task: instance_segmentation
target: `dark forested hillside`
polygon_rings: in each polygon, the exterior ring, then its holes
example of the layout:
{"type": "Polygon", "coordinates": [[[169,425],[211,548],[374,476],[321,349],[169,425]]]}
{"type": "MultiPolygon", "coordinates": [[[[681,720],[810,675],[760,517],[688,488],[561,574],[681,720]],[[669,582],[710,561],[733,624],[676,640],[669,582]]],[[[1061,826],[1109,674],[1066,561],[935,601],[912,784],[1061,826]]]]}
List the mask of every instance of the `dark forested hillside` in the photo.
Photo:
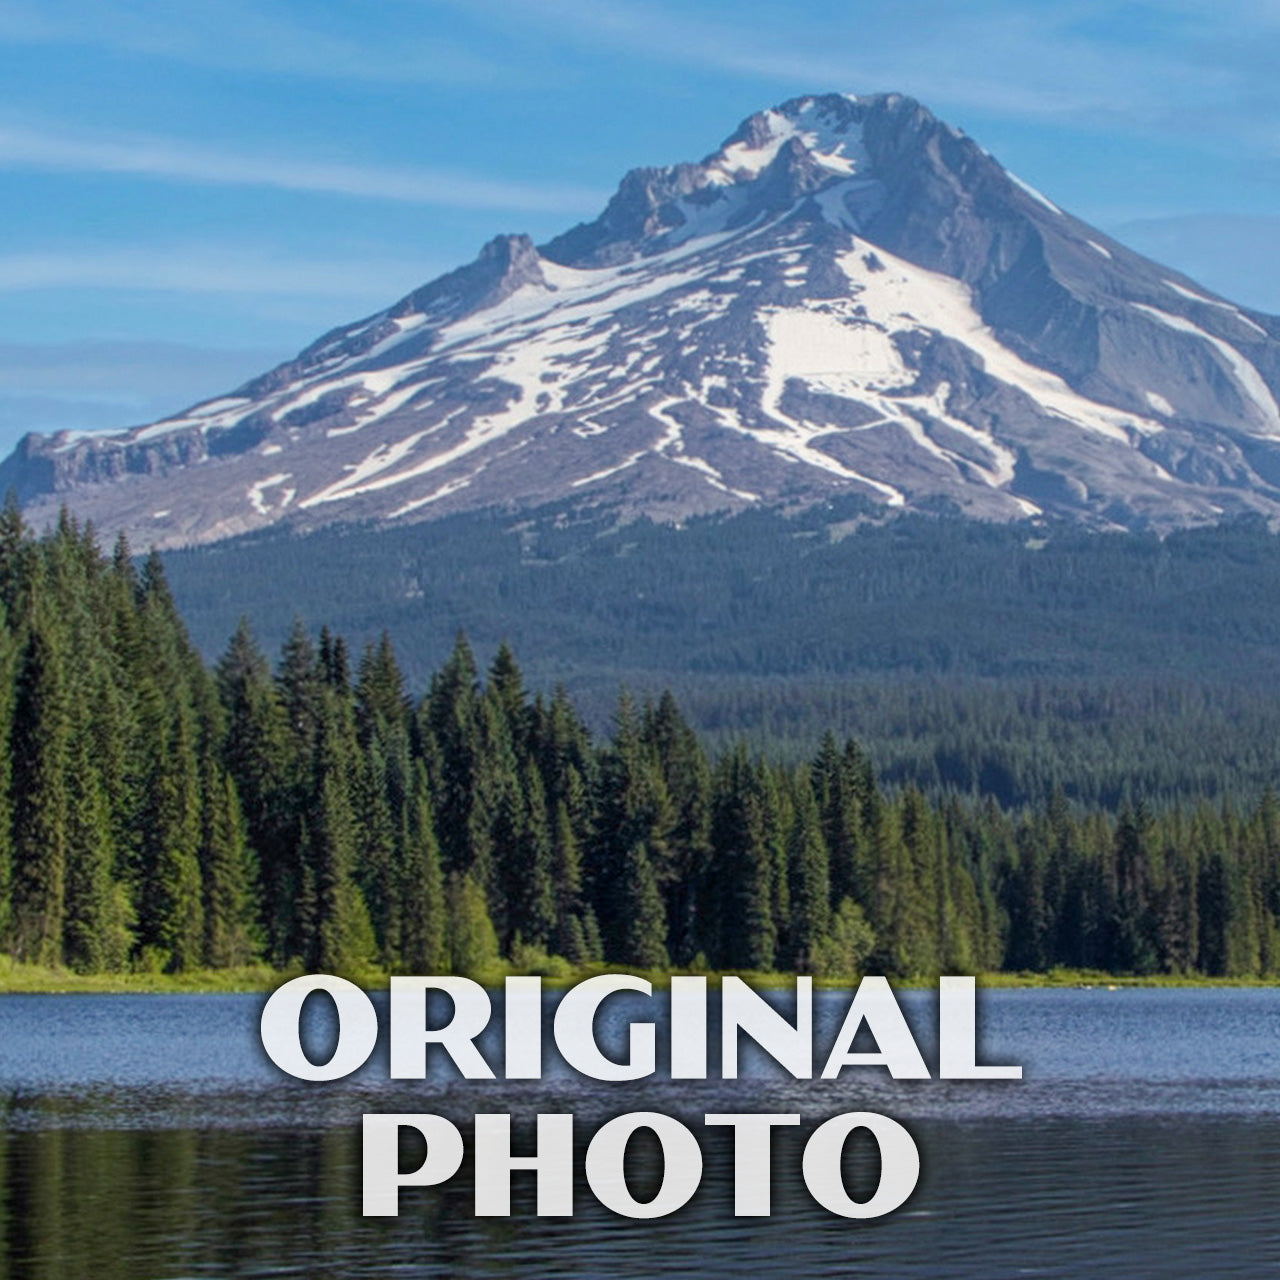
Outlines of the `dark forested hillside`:
{"type": "Polygon", "coordinates": [[[1229,792],[1259,796],[1280,767],[1280,540],[1260,523],[1239,523],[1173,535],[1097,534],[1066,526],[997,526],[943,517],[873,522],[853,501],[789,516],[770,511],[691,522],[682,529],[557,510],[522,519],[488,512],[403,528],[325,531],[308,537],[264,536],[166,556],[174,591],[206,657],[214,656],[242,613],[272,649],[284,640],[295,617],[329,624],[362,642],[389,631],[412,689],[420,692],[462,628],[483,651],[510,640],[535,684],[565,683],[592,727],[606,727],[620,681],[639,693],[673,688],[695,727],[720,743],[740,735],[796,759],[812,754],[825,731],[857,735],[888,780],[994,794],[1005,804],[1039,803],[1060,786],[1068,796],[1113,807],[1138,794],[1154,802],[1229,792]]]}
{"type": "Polygon", "coordinates": [[[1017,678],[1142,677],[1271,680],[1280,654],[1280,542],[1261,522],[1245,521],[1168,536],[1092,533],[1070,526],[991,525],[969,520],[915,517],[861,524],[853,501],[844,510],[831,504],[788,517],[774,510],[692,521],[682,528],[552,511],[528,520],[488,512],[398,528],[323,531],[308,536],[264,535],[165,556],[174,587],[201,647],[210,653],[244,613],[272,644],[282,639],[297,614],[361,636],[389,628],[415,686],[444,658],[460,625],[482,646],[509,639],[539,675],[578,671],[829,677],[881,673],[1017,678]]]}
{"type": "Polygon", "coordinates": [[[672,697],[617,701],[608,736],[593,736],[565,691],[531,696],[511,650],[500,646],[483,676],[467,641],[457,641],[419,699],[411,698],[389,637],[369,642],[355,658],[340,635],[292,627],[273,666],[241,625],[210,670],[190,644],[157,557],[138,570],[123,543],[109,559],[71,518],[36,541],[11,505],[0,519],[0,940],[18,960],[90,971],[234,966],[253,958],[316,969],[493,972],[504,960],[542,971],[595,963],[910,975],[1066,965],[1125,971],[1269,976],[1280,972],[1280,805],[1268,791],[1258,803],[1085,809],[1056,794],[1036,809],[1010,815],[992,799],[928,798],[917,786],[882,787],[864,747],[826,734],[810,759],[789,764],[737,745],[709,754],[672,697]]]}

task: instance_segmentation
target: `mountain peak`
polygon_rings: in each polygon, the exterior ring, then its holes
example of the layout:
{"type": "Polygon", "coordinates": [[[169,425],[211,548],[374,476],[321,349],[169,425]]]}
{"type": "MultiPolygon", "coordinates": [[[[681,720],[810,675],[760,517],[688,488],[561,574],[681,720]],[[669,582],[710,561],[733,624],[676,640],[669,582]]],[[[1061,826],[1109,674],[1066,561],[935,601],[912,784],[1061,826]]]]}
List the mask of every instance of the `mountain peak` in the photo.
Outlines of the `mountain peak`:
{"type": "Polygon", "coordinates": [[[522,286],[546,283],[542,271],[542,260],[529,236],[525,234],[504,234],[495,237],[483,246],[475,261],[448,274],[407,296],[390,313],[393,318],[416,313],[432,316],[459,315],[497,305],[522,286]]]}
{"type": "Polygon", "coordinates": [[[1254,510],[1280,521],[1280,321],[1235,307],[1073,218],[911,97],[892,94],[802,96],[750,116],[702,161],[628,171],[601,215],[537,247],[523,234],[494,237],[475,258],[370,317],[329,332],[295,358],[233,392],[157,424],[99,436],[28,437],[1,469],[40,520],[66,498],[107,532],[124,527],[139,543],[208,541],[283,520],[305,528],[341,519],[414,520],[465,507],[590,500],[663,519],[755,504],[805,504],[845,490],[895,509],[953,509],[995,520],[1052,514],[1103,526],[1168,528],[1254,510]]]}
{"type": "Polygon", "coordinates": [[[853,95],[832,94],[793,99],[772,109],[749,116],[719,148],[702,162],[710,182],[733,182],[753,179],[774,160],[779,151],[788,144],[812,157],[814,164],[840,176],[851,176],[868,163],[862,140],[862,123],[871,105],[882,99],[860,99],[853,95]]]}
{"type": "Polygon", "coordinates": [[[841,182],[864,188],[875,184],[877,167],[864,135],[869,127],[880,143],[901,142],[905,131],[937,121],[918,102],[899,94],[858,95],[833,93],[795,98],[746,118],[718,149],[699,162],[630,170],[599,219],[572,229],[542,247],[542,254],[554,261],[583,268],[615,265],[641,255],[659,252],[697,236],[735,229],[777,212],[805,196],[841,182]]]}

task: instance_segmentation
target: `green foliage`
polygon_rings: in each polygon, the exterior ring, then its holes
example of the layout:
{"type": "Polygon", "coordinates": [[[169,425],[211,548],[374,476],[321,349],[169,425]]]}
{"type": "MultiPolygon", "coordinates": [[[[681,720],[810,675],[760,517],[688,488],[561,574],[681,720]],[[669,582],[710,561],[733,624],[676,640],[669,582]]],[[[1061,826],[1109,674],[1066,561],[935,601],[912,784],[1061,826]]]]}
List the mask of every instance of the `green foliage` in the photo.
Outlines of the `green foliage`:
{"type": "Polygon", "coordinates": [[[294,609],[375,645],[386,628],[410,689],[422,690],[448,653],[460,619],[486,654],[510,639],[531,687],[569,680],[576,705],[595,730],[607,728],[617,688],[674,691],[688,720],[717,752],[744,736],[755,749],[796,761],[813,756],[825,731],[857,738],[886,783],[918,785],[929,794],[995,795],[1005,807],[1038,806],[1060,788],[1069,799],[1114,810],[1142,795],[1158,807],[1206,796],[1258,797],[1280,770],[1280,694],[1273,678],[1280,652],[1280,536],[1248,520],[1170,535],[1095,533],[1068,525],[1002,526],[955,518],[882,518],[845,498],[798,513],[759,512],[689,521],[679,529],[590,510],[461,514],[418,526],[325,529],[303,538],[283,531],[168,555],[167,564],[194,632],[212,655],[246,609],[273,646],[285,639],[294,609]]]}
{"type": "MultiPolygon", "coordinates": [[[[82,974],[239,971],[261,957],[279,968],[499,974],[506,966],[563,977],[576,965],[790,969],[838,977],[873,969],[904,977],[982,970],[1102,970],[1139,976],[1263,977],[1280,974],[1280,803],[1273,793],[1211,803],[1147,803],[1138,787],[1111,806],[1083,804],[1062,776],[1067,749],[1035,776],[1056,784],[1041,800],[1009,799],[1006,784],[953,789],[876,776],[866,744],[820,733],[807,760],[735,743],[713,755],[671,695],[620,698],[610,733],[597,742],[565,690],[531,698],[512,649],[502,645],[484,677],[462,635],[415,706],[388,636],[367,645],[354,673],[342,637],[291,626],[274,670],[242,623],[213,671],[205,668],[187,637],[158,557],[136,570],[123,543],[109,561],[70,517],[38,540],[0,512],[0,941],[21,964],[82,974]]],[[[1111,568],[1126,584],[1130,556],[1264,561],[1268,535],[1246,529],[1174,548],[1126,543],[1111,568]]],[[[1003,705],[995,694],[968,723],[974,741],[999,738],[1003,705]]],[[[895,534],[924,575],[912,538],[940,548],[907,522],[895,534]]],[[[978,546],[1008,547],[993,533],[972,536],[978,546]]],[[[1053,726],[1064,704],[1050,702],[1039,714],[1053,726]]]]}
{"type": "Polygon", "coordinates": [[[575,965],[563,956],[549,953],[543,948],[524,942],[518,935],[511,949],[510,961],[512,967],[517,973],[540,976],[561,980],[572,978],[575,973],[575,965]]]}
{"type": "Polygon", "coordinates": [[[818,940],[813,949],[812,971],[816,976],[849,978],[859,976],[864,972],[866,960],[873,952],[875,945],[875,935],[860,905],[847,897],[842,900],[832,917],[829,932],[818,940]]]}
{"type": "Polygon", "coordinates": [[[28,627],[18,666],[10,737],[12,756],[12,878],[10,919],[10,949],[18,959],[45,965],[61,961],[66,865],[69,710],[65,697],[65,660],[60,660],[47,624],[34,622],[28,627]]]}
{"type": "Polygon", "coordinates": [[[494,972],[500,964],[498,937],[488,913],[484,891],[469,874],[455,874],[448,880],[447,895],[449,927],[449,959],[451,971],[466,975],[481,975],[494,972]]]}

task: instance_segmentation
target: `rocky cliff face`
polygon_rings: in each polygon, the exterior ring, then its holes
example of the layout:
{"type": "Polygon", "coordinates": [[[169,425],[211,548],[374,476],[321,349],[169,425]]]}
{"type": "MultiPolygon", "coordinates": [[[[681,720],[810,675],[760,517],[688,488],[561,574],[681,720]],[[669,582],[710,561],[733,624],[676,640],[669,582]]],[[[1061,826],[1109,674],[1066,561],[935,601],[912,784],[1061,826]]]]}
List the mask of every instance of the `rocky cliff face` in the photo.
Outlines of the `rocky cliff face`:
{"type": "Polygon", "coordinates": [[[1100,234],[1012,176],[981,148],[907,97],[800,98],[750,118],[703,162],[630,172],[600,217],[537,248],[523,235],[497,238],[477,258],[372,317],[327,334],[293,360],[234,391],[165,421],[115,434],[27,437],[0,470],[40,521],[65,500],[101,526],[159,546],[213,540],[273,523],[420,519],[458,508],[585,497],[661,518],[756,504],[805,503],[848,489],[895,508],[950,508],[997,520],[1055,513],[1102,525],[1172,527],[1250,510],[1280,518],[1280,320],[1241,309],[1100,234]]]}

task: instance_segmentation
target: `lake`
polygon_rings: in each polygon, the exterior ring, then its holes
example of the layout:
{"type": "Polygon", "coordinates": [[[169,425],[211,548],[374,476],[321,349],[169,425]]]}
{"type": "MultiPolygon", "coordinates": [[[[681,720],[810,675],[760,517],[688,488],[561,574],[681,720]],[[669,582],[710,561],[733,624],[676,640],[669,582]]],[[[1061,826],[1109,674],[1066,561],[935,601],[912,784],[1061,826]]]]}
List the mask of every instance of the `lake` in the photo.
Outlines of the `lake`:
{"type": "MultiPolygon", "coordinates": [[[[316,1086],[285,1079],[264,1056],[256,1033],[263,997],[254,995],[0,996],[0,1099],[6,1126],[0,1153],[0,1278],[178,1280],[182,1277],[695,1276],[1013,1277],[1017,1276],[1248,1277],[1276,1274],[1280,1259],[1280,990],[996,990],[979,994],[983,1061],[1022,1063],[1023,1082],[893,1082],[880,1070],[852,1070],[833,1082],[783,1080],[756,1057],[741,1081],[583,1083],[562,1070],[539,1082],[467,1082],[443,1073],[420,1083],[388,1082],[384,1057],[348,1081],[316,1086]],[[704,1181],[689,1206],[651,1223],[620,1219],[596,1204],[580,1176],[573,1219],[534,1217],[532,1177],[517,1175],[510,1219],[475,1219],[467,1166],[443,1188],[403,1190],[400,1218],[365,1220],[360,1215],[359,1117],[363,1111],[432,1111],[463,1121],[478,1111],[510,1111],[525,1136],[537,1111],[573,1111],[583,1143],[606,1117],[633,1110],[660,1110],[688,1118],[705,1149],[704,1181]],[[825,1117],[852,1109],[882,1112],[905,1123],[922,1153],[921,1183],[903,1209],[869,1224],[835,1218],[811,1202],[798,1173],[804,1134],[825,1117]],[[731,1135],[699,1124],[703,1111],[799,1111],[806,1125],[775,1134],[772,1218],[734,1219],[731,1135]]],[[[901,1001],[929,1061],[936,994],[907,991],[901,1001]]],[[[601,1039],[617,1038],[647,1002],[623,996],[605,1007],[601,1039]]],[[[846,1003],[832,992],[816,996],[817,1040],[833,1036],[846,1003]]],[[[657,1183],[652,1151],[637,1142],[634,1189],[657,1183]]],[[[849,1176],[875,1179],[857,1152],[849,1176]]],[[[326,1035],[322,1008],[312,1034],[326,1035]]]]}

